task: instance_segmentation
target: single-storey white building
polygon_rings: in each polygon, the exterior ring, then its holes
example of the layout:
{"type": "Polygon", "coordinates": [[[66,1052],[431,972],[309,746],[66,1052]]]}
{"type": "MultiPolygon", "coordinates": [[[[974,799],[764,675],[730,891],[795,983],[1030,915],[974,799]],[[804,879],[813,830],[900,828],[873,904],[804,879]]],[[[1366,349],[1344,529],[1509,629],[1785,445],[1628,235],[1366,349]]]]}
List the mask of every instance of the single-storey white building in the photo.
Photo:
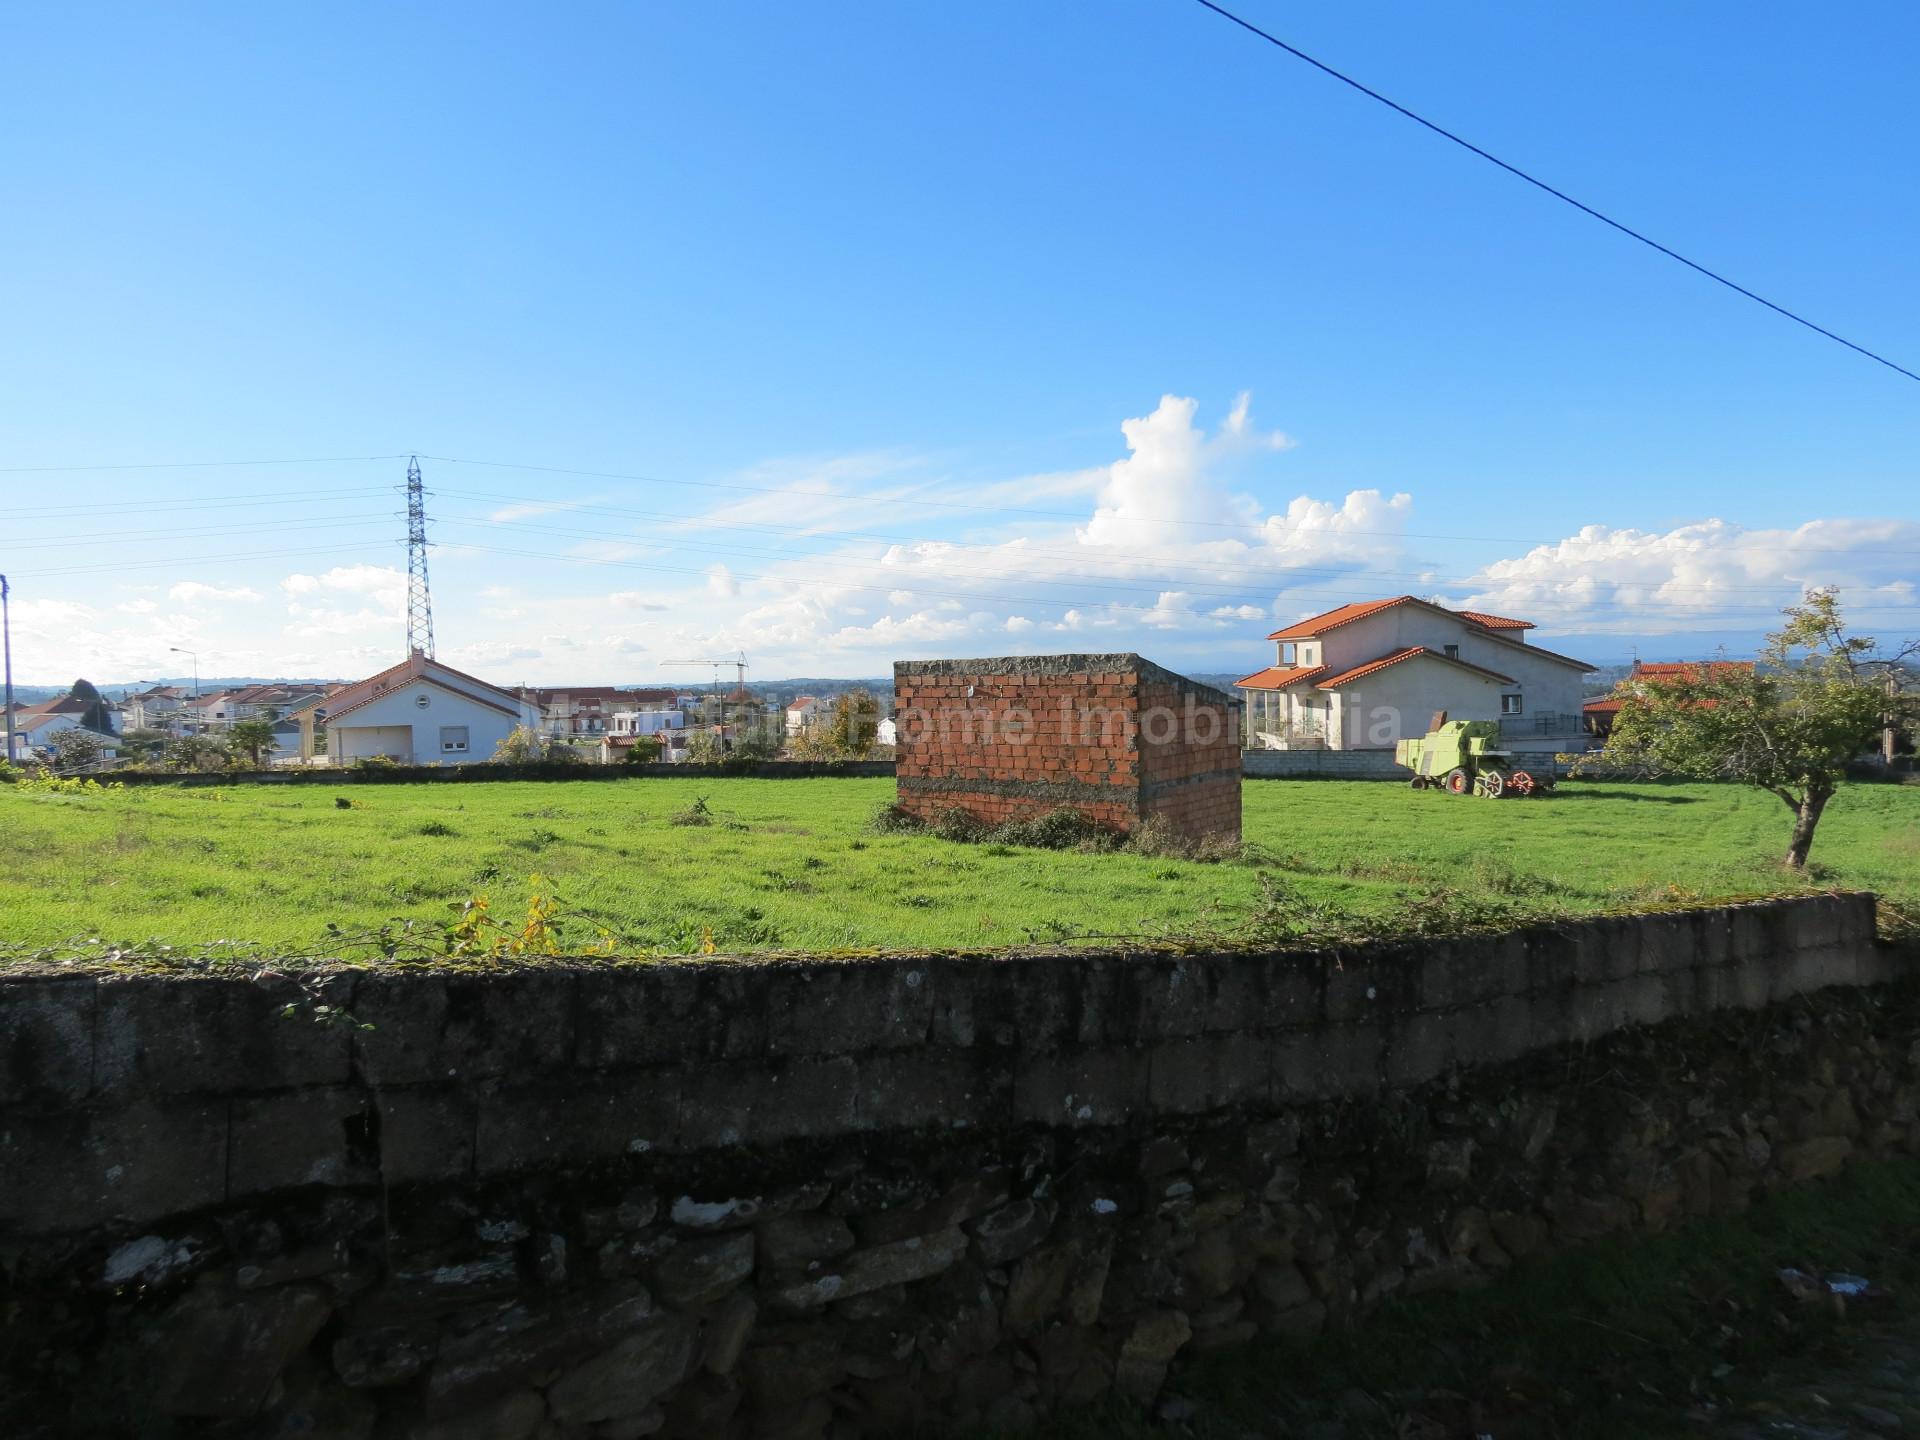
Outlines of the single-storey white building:
{"type": "Polygon", "coordinates": [[[1345,605],[1273,632],[1277,663],[1236,682],[1246,699],[1246,743],[1255,748],[1392,749],[1399,737],[1424,735],[1435,712],[1445,710],[1451,719],[1497,720],[1504,739],[1530,751],[1583,749],[1583,678],[1592,665],[1525,642],[1532,622],[1476,612],[1451,610],[1411,595],[1345,605]]]}
{"type": "Polygon", "coordinates": [[[498,744],[518,727],[537,725],[539,716],[532,702],[415,652],[405,662],[336,692],[293,716],[303,727],[303,754],[311,754],[311,729],[317,722],[326,725],[329,763],[348,766],[358,759],[385,756],[400,764],[427,765],[460,764],[491,759],[498,744]]]}

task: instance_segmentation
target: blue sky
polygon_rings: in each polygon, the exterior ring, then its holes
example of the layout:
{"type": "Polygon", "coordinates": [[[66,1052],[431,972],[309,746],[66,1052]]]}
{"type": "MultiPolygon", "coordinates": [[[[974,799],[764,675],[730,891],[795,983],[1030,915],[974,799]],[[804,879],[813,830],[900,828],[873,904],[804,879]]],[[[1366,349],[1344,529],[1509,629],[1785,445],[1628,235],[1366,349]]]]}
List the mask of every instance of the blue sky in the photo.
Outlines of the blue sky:
{"type": "MultiPolygon", "coordinates": [[[[16,584],[16,674],[25,681],[147,678],[195,646],[208,673],[359,674],[400,655],[398,461],[35,473],[34,467],[424,454],[651,480],[423,461],[435,498],[434,600],[442,655],[502,681],[629,681],[676,659],[745,650],[756,674],[879,674],[894,657],[1125,647],[1192,670],[1256,669],[1273,621],[1406,590],[1536,618],[1547,641],[1596,661],[1746,647],[1805,582],[1841,582],[1863,624],[1890,637],[1918,630],[1920,387],[1771,316],[1515,182],[1182,0],[1100,4],[15,7],[0,19],[0,158],[10,217],[0,229],[0,457],[13,513],[0,520],[0,561],[16,584]]],[[[1288,6],[1244,0],[1247,16],[1519,164],[1848,336],[1920,368],[1911,7],[1690,4],[1288,6]]]]}

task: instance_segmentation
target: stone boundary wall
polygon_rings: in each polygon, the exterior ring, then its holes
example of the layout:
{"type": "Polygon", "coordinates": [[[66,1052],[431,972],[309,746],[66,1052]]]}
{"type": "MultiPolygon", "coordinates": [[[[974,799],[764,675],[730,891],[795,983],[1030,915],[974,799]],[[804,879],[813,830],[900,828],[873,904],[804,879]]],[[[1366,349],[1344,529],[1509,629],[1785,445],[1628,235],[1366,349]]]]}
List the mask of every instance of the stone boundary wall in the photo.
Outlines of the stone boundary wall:
{"type": "Polygon", "coordinates": [[[892,760],[775,761],[736,765],[710,765],[685,763],[525,765],[484,762],[452,766],[399,766],[364,769],[319,767],[212,773],[125,771],[101,772],[103,782],[142,785],[329,785],[423,783],[493,783],[521,780],[581,781],[612,781],[635,778],[723,778],[797,779],[839,777],[891,778],[896,771],[892,760]]]}
{"type": "MultiPolygon", "coordinates": [[[[1394,761],[1392,751],[1364,750],[1247,750],[1242,752],[1242,768],[1246,778],[1320,778],[1392,780],[1407,783],[1412,773],[1394,761]]],[[[1517,749],[1513,752],[1515,765],[1538,774],[1565,775],[1566,767],[1558,762],[1554,751],[1537,752],[1517,749]]]]}
{"type": "Polygon", "coordinates": [[[1566,924],[1505,935],[1273,955],[1097,953],[548,965],[475,973],[363,970],[224,978],[16,973],[0,979],[0,1429],[11,1435],[233,1433],[439,1437],[880,1435],[922,1420],[1009,1423],[1111,1393],[1150,1399],[1176,1358],[1267,1332],[1310,1333],[1399,1291],[1463,1283],[1539,1248],[1725,1208],[1747,1192],[1919,1142],[1910,1011],[1854,1000],[1845,1067],[1729,1042],[1721,1081],[1706,1038],[1632,1040],[1636,1027],[1739,1023],[1793,1036],[1812,992],[1897,980],[1902,957],[1876,944],[1871,896],[1839,895],[1566,924]],[[1589,1046],[1626,1045],[1639,1069],[1583,1096],[1566,1090],[1589,1046]],[[1617,1129],[1641,1137],[1618,1164],[1593,1148],[1617,1129]]]}

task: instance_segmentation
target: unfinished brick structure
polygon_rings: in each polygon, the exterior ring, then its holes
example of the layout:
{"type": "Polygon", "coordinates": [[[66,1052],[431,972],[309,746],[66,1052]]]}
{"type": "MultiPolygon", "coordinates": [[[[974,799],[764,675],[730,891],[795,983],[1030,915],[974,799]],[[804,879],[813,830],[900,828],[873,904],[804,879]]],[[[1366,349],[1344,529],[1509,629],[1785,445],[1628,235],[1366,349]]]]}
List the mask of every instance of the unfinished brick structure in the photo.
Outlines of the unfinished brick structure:
{"type": "Polygon", "coordinates": [[[1029,818],[1064,806],[1079,810],[1097,821],[1130,831],[1149,817],[1161,817],[1179,836],[1238,838],[1241,832],[1239,702],[1220,691],[1184,678],[1131,653],[900,662],[895,665],[898,797],[902,809],[926,819],[956,807],[990,824],[1029,818]]]}

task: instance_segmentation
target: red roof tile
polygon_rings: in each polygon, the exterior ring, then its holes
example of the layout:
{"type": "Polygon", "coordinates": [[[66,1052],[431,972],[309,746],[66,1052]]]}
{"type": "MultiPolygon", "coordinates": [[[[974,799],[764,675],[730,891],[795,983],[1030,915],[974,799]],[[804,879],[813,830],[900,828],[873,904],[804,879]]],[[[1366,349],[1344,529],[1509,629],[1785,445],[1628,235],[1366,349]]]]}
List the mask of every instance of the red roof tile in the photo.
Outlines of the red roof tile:
{"type": "Polygon", "coordinates": [[[1303,682],[1326,671],[1324,666],[1304,667],[1287,667],[1275,666],[1258,671],[1235,682],[1235,687],[1265,690],[1281,690],[1303,682]]]}
{"type": "Polygon", "coordinates": [[[1704,661],[1700,662],[1635,662],[1631,679],[1670,679],[1708,677],[1716,674],[1737,673],[1751,673],[1756,666],[1750,661],[1704,661]]]}
{"type": "Polygon", "coordinates": [[[1487,628],[1496,630],[1509,629],[1527,629],[1536,628],[1533,622],[1474,611],[1468,610],[1455,612],[1487,628]]]}
{"type": "Polygon", "coordinates": [[[1269,635],[1268,640],[1312,639],[1325,632],[1382,610],[1410,602],[1417,602],[1416,597],[1404,595],[1375,601],[1350,603],[1283,628],[1269,635]]]}

